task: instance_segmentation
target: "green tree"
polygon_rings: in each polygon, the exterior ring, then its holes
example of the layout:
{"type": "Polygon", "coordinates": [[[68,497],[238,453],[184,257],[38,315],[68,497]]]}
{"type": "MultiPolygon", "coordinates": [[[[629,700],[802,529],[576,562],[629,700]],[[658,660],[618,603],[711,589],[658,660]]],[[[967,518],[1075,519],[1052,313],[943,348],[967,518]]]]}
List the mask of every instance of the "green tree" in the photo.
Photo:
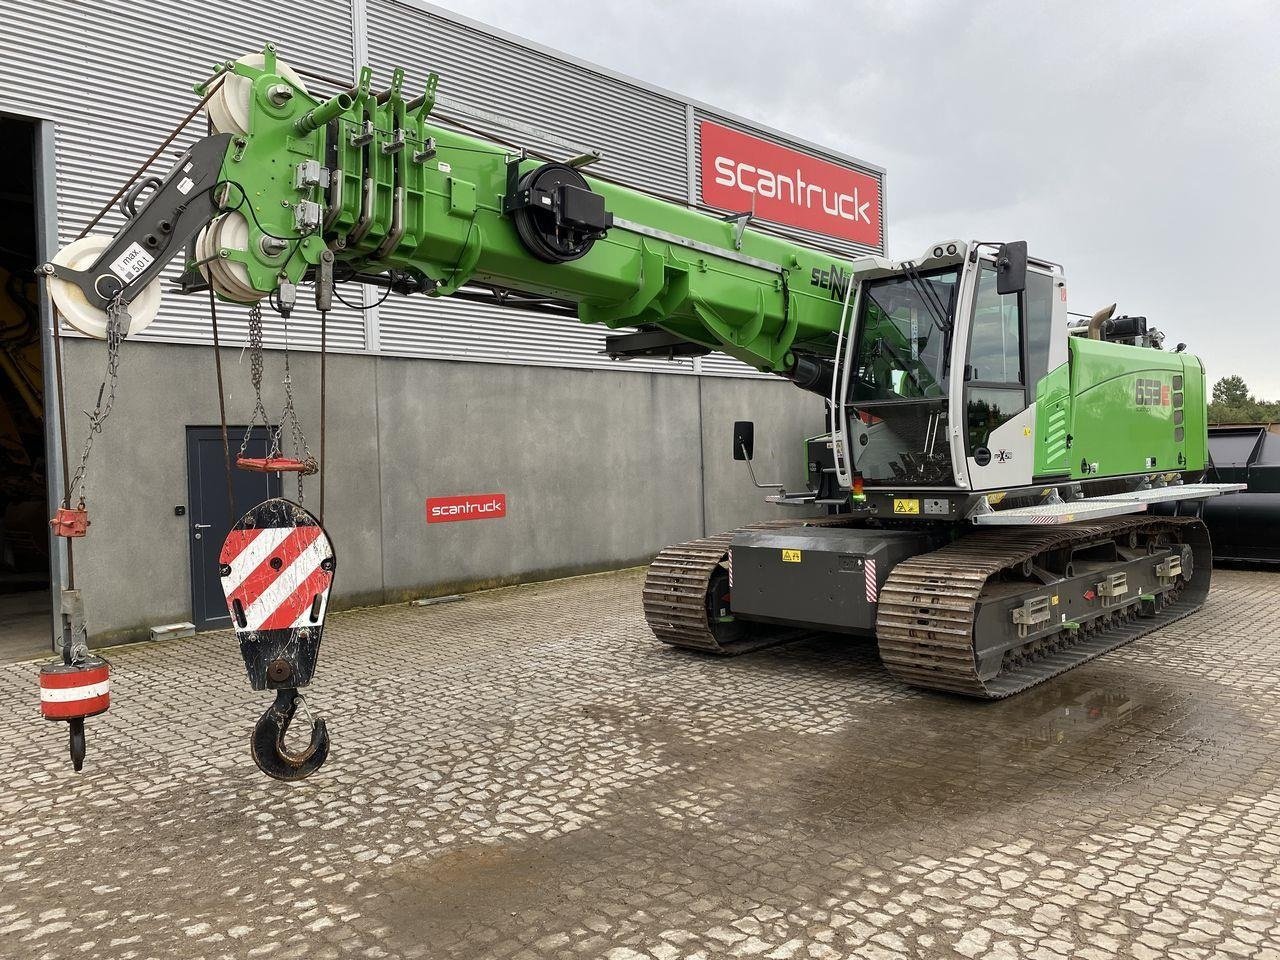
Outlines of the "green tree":
{"type": "Polygon", "coordinates": [[[1230,407],[1242,406],[1253,401],[1244,378],[1238,375],[1231,375],[1222,378],[1215,383],[1212,390],[1212,403],[1230,407]]]}
{"type": "Polygon", "coordinates": [[[1231,375],[1218,380],[1212,388],[1212,400],[1208,406],[1208,417],[1210,423],[1269,423],[1280,422],[1280,402],[1262,401],[1251,395],[1245,381],[1238,375],[1231,375]]]}

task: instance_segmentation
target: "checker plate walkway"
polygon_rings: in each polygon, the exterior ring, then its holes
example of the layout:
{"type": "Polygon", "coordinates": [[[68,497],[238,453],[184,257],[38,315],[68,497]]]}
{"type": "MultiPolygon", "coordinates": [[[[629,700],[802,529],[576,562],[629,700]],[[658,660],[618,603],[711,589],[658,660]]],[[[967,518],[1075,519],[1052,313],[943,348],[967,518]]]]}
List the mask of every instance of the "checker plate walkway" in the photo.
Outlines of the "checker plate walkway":
{"type": "Polygon", "coordinates": [[[640,609],[641,571],[476,594],[464,602],[425,608],[391,607],[331,616],[311,705],[330,719],[334,753],[317,777],[292,786],[259,775],[248,755],[248,733],[266,702],[249,690],[231,633],[114,650],[114,709],[90,723],[87,773],[70,773],[63,726],[39,721],[32,664],[0,667],[0,957],[603,958],[1036,958],[1280,958],[1280,575],[1220,570],[1206,609],[1012,701],[984,704],[911,690],[888,677],[869,642],[816,639],[727,661],[670,650],[650,640],[640,609]]]}

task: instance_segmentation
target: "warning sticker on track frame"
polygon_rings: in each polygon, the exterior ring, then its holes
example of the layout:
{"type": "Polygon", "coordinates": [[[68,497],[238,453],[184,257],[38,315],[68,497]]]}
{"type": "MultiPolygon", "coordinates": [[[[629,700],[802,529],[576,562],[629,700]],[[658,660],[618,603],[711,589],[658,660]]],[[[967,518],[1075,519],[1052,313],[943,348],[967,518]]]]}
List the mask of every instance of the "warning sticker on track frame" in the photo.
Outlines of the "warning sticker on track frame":
{"type": "Polygon", "coordinates": [[[802,551],[794,549],[781,549],[782,558],[782,562],[793,563],[798,563],[802,562],[802,551]]]}

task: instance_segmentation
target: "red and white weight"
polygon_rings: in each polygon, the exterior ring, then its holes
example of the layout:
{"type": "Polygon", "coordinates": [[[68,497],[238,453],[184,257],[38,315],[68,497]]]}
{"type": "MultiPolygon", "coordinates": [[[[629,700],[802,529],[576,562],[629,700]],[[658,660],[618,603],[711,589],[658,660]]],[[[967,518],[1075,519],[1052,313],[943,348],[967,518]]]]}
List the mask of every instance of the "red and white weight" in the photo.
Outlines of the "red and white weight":
{"type": "Polygon", "coordinates": [[[42,716],[51,720],[71,720],[91,717],[105,712],[110,706],[110,665],[108,661],[95,657],[90,657],[75,666],[53,661],[41,666],[39,678],[42,716]]]}

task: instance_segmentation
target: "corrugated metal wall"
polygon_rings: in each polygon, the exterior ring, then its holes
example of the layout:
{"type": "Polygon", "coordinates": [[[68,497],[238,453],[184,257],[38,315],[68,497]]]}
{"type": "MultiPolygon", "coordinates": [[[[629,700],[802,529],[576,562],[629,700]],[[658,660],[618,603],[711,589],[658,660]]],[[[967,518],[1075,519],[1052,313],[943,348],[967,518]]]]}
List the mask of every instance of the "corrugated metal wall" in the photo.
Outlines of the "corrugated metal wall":
{"type": "MultiPolygon", "coordinates": [[[[6,0],[0,15],[0,110],[55,119],[59,240],[69,242],[197,102],[190,88],[220,58],[261,48],[267,40],[279,40],[282,54],[294,66],[343,76],[352,74],[352,22],[349,0],[313,0],[306,16],[292,19],[286,32],[278,23],[264,22],[262,4],[253,0],[206,0],[193,15],[192,5],[171,0],[154,0],[142,7],[124,0],[6,0]]],[[[140,338],[204,344],[209,341],[208,300],[203,296],[185,298],[167,292],[159,318],[140,338]]],[[[332,313],[327,334],[336,348],[360,350],[365,346],[364,316],[351,311],[332,313]]],[[[318,316],[300,309],[290,322],[290,340],[296,344],[318,343],[318,316]]],[[[220,330],[229,342],[245,338],[244,309],[225,305],[219,308],[220,330]]],[[[174,144],[175,153],[156,161],[162,171],[205,130],[199,117],[174,144]]],[[[284,336],[281,323],[267,321],[267,335],[277,343],[284,336]]],[[[98,229],[114,230],[122,221],[114,210],[98,229]]]]}
{"type": "MultiPolygon", "coordinates": [[[[482,111],[517,120],[585,148],[600,148],[606,157],[591,169],[639,188],[680,198],[685,195],[687,164],[684,104],[446,18],[397,0],[368,0],[368,53],[381,82],[387,82],[393,65],[405,66],[410,89],[424,82],[429,71],[440,73],[442,107],[451,99],[482,111]]],[[[556,156],[564,149],[550,140],[528,144],[556,156]]],[[[500,125],[489,123],[492,133],[504,134],[500,125]]]]}
{"type": "MultiPolygon", "coordinates": [[[[200,29],[186,3],[156,0],[145,8],[143,27],[138,6],[115,0],[87,4],[76,0],[7,0],[0,26],[0,110],[56,120],[59,239],[69,241],[196,102],[190,87],[215,60],[277,42],[281,57],[297,68],[341,80],[354,74],[353,50],[366,50],[379,82],[386,82],[393,66],[405,66],[412,89],[433,70],[442,76],[439,114],[496,137],[560,157],[575,149],[600,149],[605,157],[592,171],[678,202],[696,203],[697,119],[705,114],[685,101],[459,21],[415,0],[312,0],[304,17],[290,18],[287,31],[265,17],[260,0],[209,0],[199,8],[199,21],[217,29],[200,29]],[[365,20],[354,34],[353,17],[365,20]]],[[[755,370],[719,354],[694,362],[612,361],[602,354],[606,330],[565,318],[467,302],[393,296],[371,313],[343,308],[330,314],[328,341],[334,350],[479,361],[759,377],[755,370]]],[[[210,342],[207,299],[167,293],[160,317],[140,338],[189,343],[210,342]]],[[[310,291],[303,290],[287,333],[292,346],[318,346],[318,317],[305,307],[310,291]]],[[[241,343],[247,334],[244,308],[220,304],[220,329],[226,343],[241,343]]],[[[867,249],[788,228],[764,228],[847,256],[867,249]]],[[[199,118],[156,166],[162,170],[204,130],[199,118]]],[[[267,314],[267,340],[278,346],[286,333],[279,319],[267,314]]],[[[775,140],[772,134],[707,112],[709,118],[775,140]]],[[[121,218],[114,210],[99,229],[115,229],[121,218]]],[[[322,82],[308,81],[321,92],[333,92],[322,82]]],[[[343,294],[359,307],[356,289],[343,294]]]]}

